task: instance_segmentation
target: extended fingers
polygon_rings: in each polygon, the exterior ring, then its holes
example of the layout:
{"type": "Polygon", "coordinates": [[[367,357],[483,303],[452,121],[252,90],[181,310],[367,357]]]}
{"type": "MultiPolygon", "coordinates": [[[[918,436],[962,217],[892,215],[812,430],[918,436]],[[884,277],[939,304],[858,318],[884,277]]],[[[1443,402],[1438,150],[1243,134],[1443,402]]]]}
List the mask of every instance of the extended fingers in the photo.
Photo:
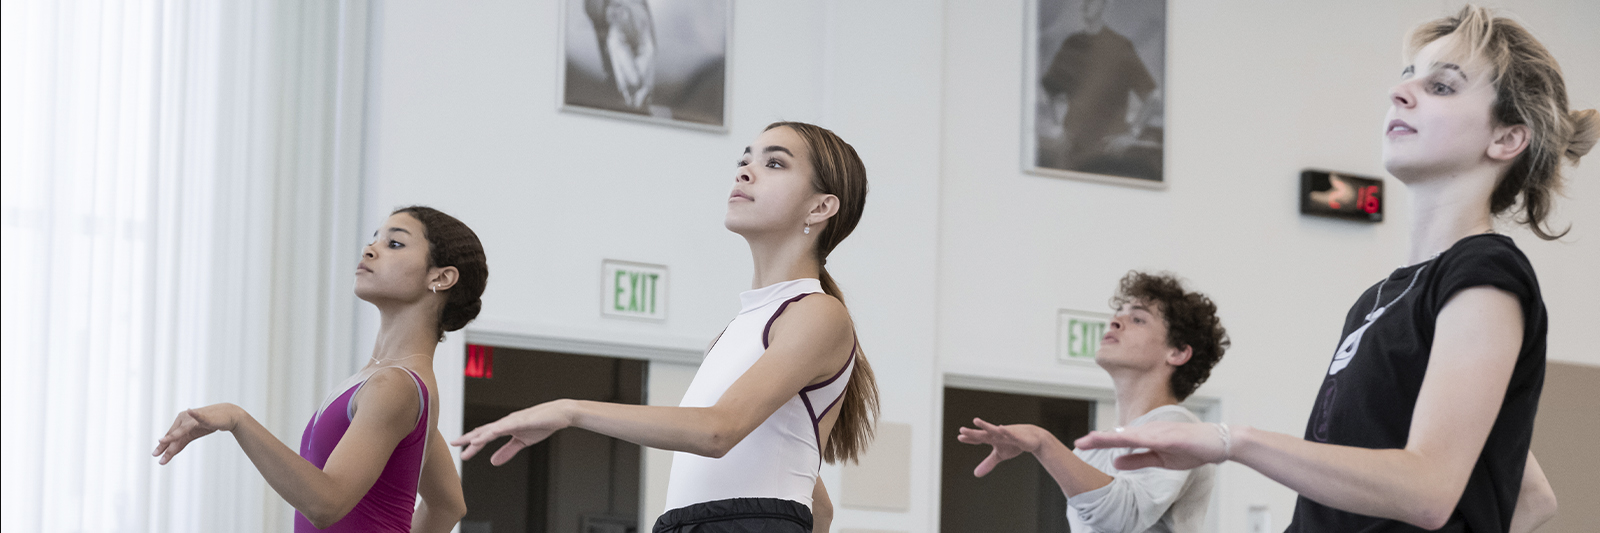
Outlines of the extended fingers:
{"type": "Polygon", "coordinates": [[[475,441],[478,435],[485,429],[482,425],[480,427],[468,432],[448,442],[452,446],[465,446],[470,444],[475,441]]]}
{"type": "Polygon", "coordinates": [[[471,460],[483,446],[479,444],[470,444],[464,449],[462,451],[460,455],[462,461],[471,460]]]}
{"type": "Polygon", "coordinates": [[[491,457],[491,465],[498,466],[505,464],[517,453],[526,446],[520,439],[513,438],[497,450],[495,454],[491,457]]]}
{"type": "Polygon", "coordinates": [[[1017,441],[1015,434],[1005,426],[1001,426],[990,423],[979,418],[974,418],[973,423],[978,427],[981,432],[986,434],[986,441],[993,442],[1003,441],[1013,443],[1017,441]]]}
{"type": "Polygon", "coordinates": [[[191,440],[181,440],[174,443],[168,444],[162,452],[158,464],[163,465],[167,464],[172,458],[183,450],[191,440]]]}
{"type": "Polygon", "coordinates": [[[479,427],[451,441],[450,446],[467,446],[460,454],[463,461],[473,457],[488,444],[500,436],[497,430],[497,422],[479,427]]]}
{"type": "Polygon", "coordinates": [[[1091,449],[1130,447],[1139,447],[1130,433],[1122,432],[1094,431],[1074,441],[1077,448],[1091,449]]]}
{"type": "Polygon", "coordinates": [[[1160,467],[1164,466],[1164,462],[1155,452],[1148,452],[1130,454],[1119,457],[1114,460],[1114,466],[1120,470],[1135,470],[1150,467],[1160,467]]]}
{"type": "Polygon", "coordinates": [[[183,447],[182,443],[190,428],[186,427],[186,422],[192,420],[188,410],[178,414],[168,432],[161,436],[158,440],[158,444],[151,456],[162,456],[164,452],[170,452],[160,460],[160,464],[164,464],[179,450],[183,447]]]}
{"type": "Polygon", "coordinates": [[[463,461],[468,460],[476,456],[478,452],[482,449],[494,439],[494,434],[486,432],[481,433],[475,432],[472,434],[466,435],[451,443],[455,445],[466,445],[466,447],[461,453],[461,458],[463,461]]]}
{"type": "Polygon", "coordinates": [[[989,444],[993,439],[993,435],[987,431],[963,427],[958,430],[957,441],[968,444],[989,444]]]}
{"type": "Polygon", "coordinates": [[[974,470],[974,476],[980,478],[985,476],[989,473],[1001,462],[1005,460],[1001,455],[999,449],[995,448],[974,470]]]}

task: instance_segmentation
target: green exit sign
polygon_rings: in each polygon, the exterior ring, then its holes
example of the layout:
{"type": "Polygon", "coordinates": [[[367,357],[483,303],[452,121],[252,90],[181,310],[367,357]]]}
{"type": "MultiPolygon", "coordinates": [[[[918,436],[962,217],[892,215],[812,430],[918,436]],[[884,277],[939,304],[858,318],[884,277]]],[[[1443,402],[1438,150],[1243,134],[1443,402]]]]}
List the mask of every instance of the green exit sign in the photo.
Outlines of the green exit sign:
{"type": "Polygon", "coordinates": [[[1110,316],[1106,314],[1067,310],[1063,309],[1058,312],[1058,341],[1057,360],[1063,362],[1093,364],[1101,339],[1107,331],[1110,316]]]}
{"type": "Polygon", "coordinates": [[[602,315],[609,316],[665,320],[666,316],[668,269],[664,266],[620,261],[606,260],[602,264],[602,280],[603,284],[601,303],[602,315]]]}

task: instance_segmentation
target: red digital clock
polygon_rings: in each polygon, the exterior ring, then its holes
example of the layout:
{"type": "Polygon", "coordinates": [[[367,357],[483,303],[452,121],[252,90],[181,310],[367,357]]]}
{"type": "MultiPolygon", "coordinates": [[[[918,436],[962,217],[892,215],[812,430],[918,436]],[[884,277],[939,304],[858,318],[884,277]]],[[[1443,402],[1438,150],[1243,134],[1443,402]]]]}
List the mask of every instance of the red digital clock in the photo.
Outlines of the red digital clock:
{"type": "Polygon", "coordinates": [[[1370,222],[1381,222],[1383,218],[1383,183],[1381,179],[1334,172],[1307,169],[1301,173],[1300,201],[1300,213],[1370,222]]]}

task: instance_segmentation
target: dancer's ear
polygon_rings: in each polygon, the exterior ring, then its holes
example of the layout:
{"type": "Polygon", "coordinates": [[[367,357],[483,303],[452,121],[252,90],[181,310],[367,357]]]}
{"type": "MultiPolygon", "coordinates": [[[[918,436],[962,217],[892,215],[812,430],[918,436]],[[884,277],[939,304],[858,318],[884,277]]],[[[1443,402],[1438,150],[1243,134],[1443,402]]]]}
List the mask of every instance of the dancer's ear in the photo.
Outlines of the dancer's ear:
{"type": "Polygon", "coordinates": [[[1487,151],[1487,155],[1492,159],[1502,162],[1510,162],[1523,153],[1530,143],[1530,129],[1525,124],[1514,125],[1497,127],[1494,139],[1487,151]]]}
{"type": "Polygon", "coordinates": [[[1175,367],[1184,365],[1192,358],[1193,352],[1192,347],[1187,345],[1180,349],[1173,349],[1168,355],[1166,359],[1167,363],[1175,367]]]}
{"type": "Polygon", "coordinates": [[[840,205],[839,199],[836,195],[820,193],[815,195],[811,209],[809,210],[805,219],[805,224],[816,225],[822,224],[838,213],[840,205]]]}
{"type": "Polygon", "coordinates": [[[459,272],[457,268],[453,266],[439,267],[430,269],[430,274],[428,283],[428,287],[434,292],[444,291],[449,289],[459,281],[459,272]]]}

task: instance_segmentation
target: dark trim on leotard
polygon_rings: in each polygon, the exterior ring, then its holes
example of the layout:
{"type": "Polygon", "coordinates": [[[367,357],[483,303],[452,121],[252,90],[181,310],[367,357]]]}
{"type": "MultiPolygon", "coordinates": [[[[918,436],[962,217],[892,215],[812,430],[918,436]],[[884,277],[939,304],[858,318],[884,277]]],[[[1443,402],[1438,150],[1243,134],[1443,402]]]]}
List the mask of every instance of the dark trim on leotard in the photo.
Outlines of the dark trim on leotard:
{"type": "Polygon", "coordinates": [[[762,337],[764,349],[770,348],[770,341],[769,337],[771,328],[776,319],[783,313],[790,304],[800,300],[809,295],[814,293],[804,293],[793,297],[781,304],[773,315],[769,319],[764,327],[762,337]]]}
{"type": "Polygon", "coordinates": [[[848,390],[843,391],[825,408],[819,414],[815,411],[807,393],[829,385],[841,377],[847,369],[851,368],[856,355],[856,345],[853,341],[851,353],[845,364],[834,376],[823,382],[805,387],[800,391],[799,396],[806,408],[813,427],[814,438],[817,444],[819,455],[819,467],[821,463],[822,444],[820,437],[820,422],[832,408],[840,402],[848,390]]]}
{"type": "MultiPolygon", "coordinates": [[[[857,341],[853,338],[851,353],[845,364],[831,377],[825,381],[802,388],[798,395],[806,407],[818,448],[820,466],[822,446],[820,435],[820,422],[832,408],[840,402],[847,391],[842,391],[820,414],[815,410],[806,393],[825,387],[832,383],[841,377],[847,369],[851,368],[857,352],[857,341]]],[[[786,309],[790,304],[800,300],[807,296],[815,293],[803,293],[783,302],[767,322],[762,335],[764,349],[770,348],[770,330],[774,322],[786,309]]]]}

